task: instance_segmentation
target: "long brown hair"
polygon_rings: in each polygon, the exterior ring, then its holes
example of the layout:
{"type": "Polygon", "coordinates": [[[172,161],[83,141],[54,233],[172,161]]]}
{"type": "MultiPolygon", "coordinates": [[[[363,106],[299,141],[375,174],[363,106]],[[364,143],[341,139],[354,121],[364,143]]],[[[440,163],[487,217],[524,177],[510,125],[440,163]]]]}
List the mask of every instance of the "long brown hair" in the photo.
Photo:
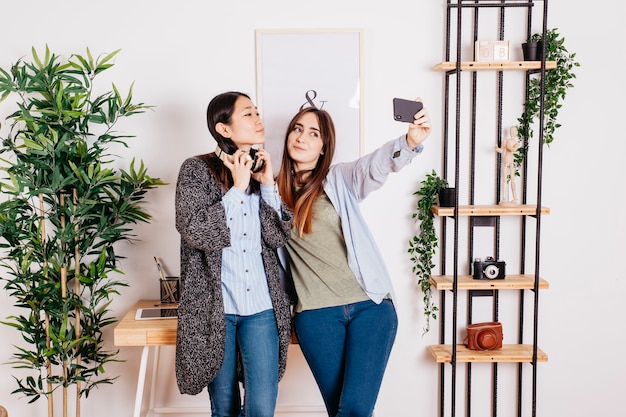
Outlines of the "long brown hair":
{"type": "Polygon", "coordinates": [[[283,155],[280,169],[277,178],[279,192],[284,202],[294,213],[293,227],[297,229],[300,236],[312,232],[312,208],[315,201],[322,193],[325,179],[331,165],[335,149],[335,130],[333,121],[327,111],[313,107],[308,107],[299,111],[292,119],[289,124],[285,135],[283,155]],[[313,113],[316,117],[319,125],[321,138],[323,142],[322,154],[320,155],[316,165],[312,170],[308,171],[295,172],[294,163],[288,153],[287,143],[289,136],[302,116],[308,113],[313,113]]]}

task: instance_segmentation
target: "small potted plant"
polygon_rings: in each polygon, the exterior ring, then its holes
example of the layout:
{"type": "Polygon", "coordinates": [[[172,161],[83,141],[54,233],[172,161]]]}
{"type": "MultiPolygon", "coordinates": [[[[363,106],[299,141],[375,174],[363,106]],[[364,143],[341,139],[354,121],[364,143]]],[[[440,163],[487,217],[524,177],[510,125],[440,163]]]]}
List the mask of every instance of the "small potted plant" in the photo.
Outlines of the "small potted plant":
{"type": "Polygon", "coordinates": [[[430,329],[430,318],[436,319],[437,308],[432,301],[432,293],[430,281],[431,272],[434,267],[433,257],[438,246],[438,238],[434,224],[434,215],[431,208],[436,202],[442,191],[448,188],[448,183],[433,170],[421,183],[420,188],[412,194],[419,196],[416,212],[411,216],[419,221],[419,233],[410,240],[408,252],[411,256],[410,260],[413,264],[412,271],[416,276],[423,295],[424,311],[426,322],[423,330],[426,334],[430,329]]]}
{"type": "Polygon", "coordinates": [[[444,207],[454,207],[456,203],[456,189],[453,187],[447,187],[440,190],[438,194],[438,200],[439,206],[444,207]]]}
{"type": "Polygon", "coordinates": [[[541,34],[532,34],[526,43],[522,43],[522,48],[524,61],[537,61],[541,60],[542,54],[542,38],[541,34]]]}

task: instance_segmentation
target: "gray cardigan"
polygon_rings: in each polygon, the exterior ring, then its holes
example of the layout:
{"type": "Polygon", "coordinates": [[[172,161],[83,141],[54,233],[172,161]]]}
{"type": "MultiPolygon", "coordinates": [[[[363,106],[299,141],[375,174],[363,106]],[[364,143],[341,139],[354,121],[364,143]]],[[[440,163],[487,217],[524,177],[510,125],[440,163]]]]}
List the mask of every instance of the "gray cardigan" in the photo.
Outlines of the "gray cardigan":
{"type": "MultiPolygon", "coordinates": [[[[203,155],[185,160],[180,169],[177,183],[175,200],[176,216],[176,227],[181,237],[180,247],[181,287],[177,335],[175,368],[178,387],[181,394],[197,395],[211,382],[218,372],[223,361],[225,341],[225,317],[221,287],[221,272],[222,248],[230,246],[230,234],[221,200],[225,190],[215,179],[204,160],[209,155],[203,155]]],[[[279,379],[284,374],[291,331],[290,324],[290,303],[281,283],[279,261],[276,249],[284,245],[290,235],[292,213],[283,205],[281,216],[261,198],[260,212],[262,243],[262,256],[279,333],[279,379]]]]}

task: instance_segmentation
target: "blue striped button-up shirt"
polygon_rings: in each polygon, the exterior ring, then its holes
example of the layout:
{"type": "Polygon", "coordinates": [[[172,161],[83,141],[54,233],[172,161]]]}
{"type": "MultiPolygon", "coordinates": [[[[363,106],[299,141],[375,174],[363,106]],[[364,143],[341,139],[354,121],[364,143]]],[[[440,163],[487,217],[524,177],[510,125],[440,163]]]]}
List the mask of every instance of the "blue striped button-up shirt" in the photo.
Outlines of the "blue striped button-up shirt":
{"type": "Polygon", "coordinates": [[[254,314],[272,308],[266,276],[261,254],[261,236],[259,212],[261,198],[279,212],[281,203],[275,186],[261,185],[261,192],[256,194],[245,193],[236,187],[232,187],[224,196],[222,200],[231,237],[231,246],[223,249],[222,266],[222,289],[225,313],[245,316],[254,314]]]}

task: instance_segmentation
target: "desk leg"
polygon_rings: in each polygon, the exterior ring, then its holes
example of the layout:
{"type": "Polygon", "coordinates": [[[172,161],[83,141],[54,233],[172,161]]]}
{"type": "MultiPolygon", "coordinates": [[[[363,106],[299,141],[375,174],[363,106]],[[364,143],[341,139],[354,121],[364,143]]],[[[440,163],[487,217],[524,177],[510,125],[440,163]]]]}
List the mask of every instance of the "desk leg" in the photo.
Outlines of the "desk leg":
{"type": "Polygon", "coordinates": [[[149,401],[149,409],[151,413],[154,408],[154,403],[156,387],[156,382],[158,379],[158,368],[160,357],[160,345],[155,345],[153,353],[153,364],[151,380],[151,385],[149,401]]]}
{"type": "Polygon", "coordinates": [[[141,357],[140,368],[138,378],[137,387],[133,417],[140,417],[143,395],[145,381],[147,368],[147,362],[149,351],[149,346],[145,345],[143,348],[141,357]]]}

